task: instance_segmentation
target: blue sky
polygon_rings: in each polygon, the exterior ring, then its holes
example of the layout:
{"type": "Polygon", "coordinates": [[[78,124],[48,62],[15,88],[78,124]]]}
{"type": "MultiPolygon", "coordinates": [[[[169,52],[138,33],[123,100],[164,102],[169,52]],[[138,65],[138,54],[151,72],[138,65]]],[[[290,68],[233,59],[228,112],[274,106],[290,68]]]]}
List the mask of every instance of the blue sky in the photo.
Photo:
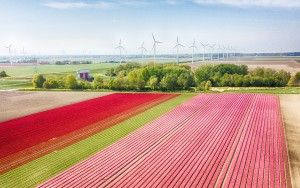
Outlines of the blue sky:
{"type": "MultiPolygon", "coordinates": [[[[197,42],[199,52],[203,52],[199,42],[229,45],[241,52],[271,52],[290,51],[300,51],[300,0],[181,0],[151,0],[75,0],[0,0],[0,55],[7,55],[9,51],[1,46],[12,44],[17,53],[21,53],[23,47],[26,54],[119,54],[115,48],[121,38],[127,54],[139,53],[138,46],[144,41],[149,54],[152,47],[151,32],[163,43],[158,48],[158,53],[175,53],[174,45],[178,34],[180,42],[186,46],[190,46],[194,38],[197,42]]],[[[185,46],[180,52],[187,53],[192,50],[185,46]]]]}

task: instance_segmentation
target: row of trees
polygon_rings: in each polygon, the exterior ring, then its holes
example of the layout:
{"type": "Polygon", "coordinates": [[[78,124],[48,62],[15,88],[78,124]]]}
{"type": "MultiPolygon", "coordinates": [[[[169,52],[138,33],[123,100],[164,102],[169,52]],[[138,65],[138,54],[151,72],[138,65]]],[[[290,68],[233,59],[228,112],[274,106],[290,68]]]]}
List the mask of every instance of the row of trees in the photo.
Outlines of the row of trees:
{"type": "Polygon", "coordinates": [[[34,87],[36,88],[55,89],[91,89],[92,87],[92,83],[85,81],[81,80],[77,80],[75,76],[70,74],[65,77],[52,77],[46,78],[42,75],[40,74],[38,74],[34,76],[32,82],[34,87]]]}
{"type": "Polygon", "coordinates": [[[106,76],[98,75],[94,77],[93,82],[89,82],[81,80],[77,80],[74,75],[69,75],[63,78],[49,78],[45,79],[42,75],[36,75],[33,80],[34,86],[38,88],[46,88],[87,89],[100,89],[123,90],[160,90],[164,91],[185,90],[189,90],[192,88],[196,88],[199,90],[209,90],[211,86],[225,86],[237,87],[261,86],[274,87],[287,86],[288,82],[291,87],[293,82],[296,86],[300,79],[300,73],[299,73],[292,77],[289,73],[283,70],[277,71],[271,69],[259,68],[249,71],[247,65],[219,64],[221,65],[205,65],[201,66],[194,71],[190,67],[185,65],[165,64],[150,64],[143,66],[139,64],[132,63],[130,64],[126,64],[110,69],[106,72],[106,76]]]}
{"type": "Polygon", "coordinates": [[[243,87],[249,87],[254,86],[259,87],[263,86],[268,87],[281,87],[286,86],[289,81],[291,77],[290,73],[284,70],[276,71],[272,69],[264,68],[257,68],[249,72],[247,65],[241,65],[241,66],[230,64],[221,64],[219,65],[206,65],[198,68],[195,72],[195,78],[197,83],[200,83],[204,81],[210,81],[212,84],[212,86],[220,86],[243,87]]]}

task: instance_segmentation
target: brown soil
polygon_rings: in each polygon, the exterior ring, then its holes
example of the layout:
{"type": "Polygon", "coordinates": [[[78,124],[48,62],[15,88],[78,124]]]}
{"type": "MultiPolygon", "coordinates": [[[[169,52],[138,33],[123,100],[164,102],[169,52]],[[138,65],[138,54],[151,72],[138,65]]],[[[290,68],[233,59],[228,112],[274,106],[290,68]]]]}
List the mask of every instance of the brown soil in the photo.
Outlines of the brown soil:
{"type": "Polygon", "coordinates": [[[0,106],[0,122],[19,117],[46,110],[66,105],[97,97],[102,96],[109,94],[110,93],[90,92],[33,92],[11,91],[0,91],[0,97],[1,101],[0,106]]]}
{"type": "Polygon", "coordinates": [[[293,187],[300,187],[300,95],[280,95],[281,107],[282,112],[284,121],[285,123],[285,129],[288,148],[289,157],[292,180],[293,187]]]}

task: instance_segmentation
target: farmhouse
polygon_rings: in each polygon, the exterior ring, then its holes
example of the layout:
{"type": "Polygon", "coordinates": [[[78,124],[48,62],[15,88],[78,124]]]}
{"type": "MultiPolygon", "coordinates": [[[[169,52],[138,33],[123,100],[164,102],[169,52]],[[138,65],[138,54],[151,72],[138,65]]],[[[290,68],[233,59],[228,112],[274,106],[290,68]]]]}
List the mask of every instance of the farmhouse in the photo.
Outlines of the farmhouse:
{"type": "Polygon", "coordinates": [[[90,70],[86,69],[82,69],[84,70],[78,70],[77,73],[77,77],[80,79],[86,80],[90,80],[91,76],[90,75],[90,70]]]}

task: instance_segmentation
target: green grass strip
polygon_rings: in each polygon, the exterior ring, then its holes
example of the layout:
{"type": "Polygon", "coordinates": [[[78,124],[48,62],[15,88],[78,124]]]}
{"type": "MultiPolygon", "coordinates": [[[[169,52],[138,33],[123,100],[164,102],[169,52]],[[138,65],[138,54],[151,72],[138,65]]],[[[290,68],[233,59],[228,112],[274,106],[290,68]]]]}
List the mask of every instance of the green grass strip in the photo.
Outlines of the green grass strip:
{"type": "Polygon", "coordinates": [[[67,147],[61,150],[56,151],[46,155],[10,171],[1,175],[0,176],[0,187],[33,187],[42,182],[52,177],[62,171],[85,159],[91,155],[103,149],[116,141],[149,122],[161,116],[178,105],[196,95],[194,94],[183,94],[162,103],[112,127],[74,144],[67,147]]]}

